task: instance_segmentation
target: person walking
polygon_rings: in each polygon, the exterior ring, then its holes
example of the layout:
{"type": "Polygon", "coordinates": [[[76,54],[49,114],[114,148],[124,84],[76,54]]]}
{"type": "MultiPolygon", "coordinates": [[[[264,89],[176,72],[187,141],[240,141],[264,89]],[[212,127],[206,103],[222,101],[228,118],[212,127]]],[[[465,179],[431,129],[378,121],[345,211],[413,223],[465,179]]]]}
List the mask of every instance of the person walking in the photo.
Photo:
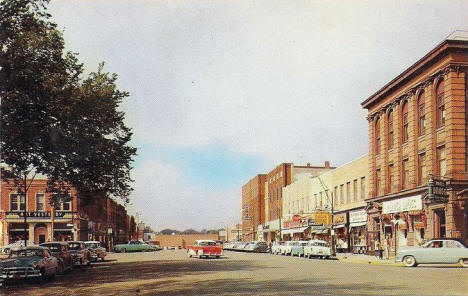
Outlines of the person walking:
{"type": "Polygon", "coordinates": [[[383,251],[381,247],[380,241],[381,240],[377,239],[375,241],[375,250],[377,253],[379,259],[383,259],[383,251]]]}

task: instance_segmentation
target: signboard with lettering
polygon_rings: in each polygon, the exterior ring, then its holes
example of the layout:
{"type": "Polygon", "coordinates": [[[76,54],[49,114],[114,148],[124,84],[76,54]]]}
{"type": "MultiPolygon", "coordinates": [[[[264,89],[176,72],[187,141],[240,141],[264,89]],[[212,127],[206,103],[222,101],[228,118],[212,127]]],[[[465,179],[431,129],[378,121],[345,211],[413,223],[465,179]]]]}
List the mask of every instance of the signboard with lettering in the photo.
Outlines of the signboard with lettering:
{"type": "Polygon", "coordinates": [[[367,213],[363,208],[362,210],[352,211],[349,212],[349,219],[350,223],[363,222],[367,222],[367,213]]]}
{"type": "Polygon", "coordinates": [[[448,199],[448,196],[446,182],[442,180],[432,179],[432,177],[429,181],[429,190],[428,198],[434,200],[444,200],[448,199]]]}
{"type": "Polygon", "coordinates": [[[317,212],[312,214],[312,219],[310,220],[313,220],[315,224],[317,224],[330,225],[331,221],[331,213],[327,212],[317,212]]]}
{"type": "Polygon", "coordinates": [[[418,210],[422,210],[422,202],[421,195],[415,195],[417,196],[412,196],[393,200],[384,202],[382,204],[382,214],[388,214],[402,212],[418,210]]]}
{"type": "Polygon", "coordinates": [[[282,228],[284,229],[293,228],[297,228],[307,226],[307,221],[300,221],[302,220],[297,221],[291,220],[286,220],[288,221],[283,221],[283,223],[282,228]]]}
{"type": "MultiPolygon", "coordinates": [[[[12,212],[7,212],[5,213],[7,218],[25,218],[25,213],[27,218],[51,218],[51,212],[47,211],[35,211],[31,212],[15,211],[10,211],[12,212]]],[[[55,212],[55,217],[56,219],[65,218],[68,216],[72,217],[71,216],[72,212],[68,211],[59,211],[55,212]]]]}
{"type": "Polygon", "coordinates": [[[347,223],[347,213],[341,213],[339,214],[334,214],[334,225],[340,224],[344,224],[347,223]]]}

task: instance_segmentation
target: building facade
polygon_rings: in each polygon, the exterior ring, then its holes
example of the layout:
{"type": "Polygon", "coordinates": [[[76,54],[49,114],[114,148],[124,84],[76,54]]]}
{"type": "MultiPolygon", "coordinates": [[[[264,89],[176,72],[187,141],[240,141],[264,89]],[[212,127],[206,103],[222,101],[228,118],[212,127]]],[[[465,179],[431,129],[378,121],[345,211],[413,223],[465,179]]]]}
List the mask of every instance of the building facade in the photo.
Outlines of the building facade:
{"type": "Polygon", "coordinates": [[[70,192],[70,201],[62,203],[53,211],[49,201],[54,194],[47,192],[47,180],[41,179],[31,181],[25,200],[24,195],[20,195],[12,182],[8,183],[5,179],[1,183],[0,218],[0,244],[5,245],[20,240],[24,240],[24,224],[26,215],[26,238],[29,243],[39,244],[47,241],[62,240],[96,240],[100,241],[110,248],[116,242],[128,241],[134,230],[134,219],[128,215],[125,207],[108,197],[102,197],[85,200],[80,199],[73,187],[70,192]]]}
{"type": "Polygon", "coordinates": [[[331,187],[334,205],[333,210],[334,214],[333,225],[335,236],[335,249],[339,252],[350,252],[361,253],[367,251],[367,233],[366,229],[367,219],[367,214],[365,210],[366,204],[365,200],[368,194],[368,155],[366,154],[329,172],[331,177],[331,187]]]}
{"type": "Polygon", "coordinates": [[[378,242],[391,256],[400,247],[417,245],[428,239],[438,237],[452,237],[467,240],[468,225],[467,214],[468,182],[467,143],[467,96],[468,38],[455,35],[440,44],[418,61],[362,103],[363,107],[368,110],[369,133],[369,166],[370,187],[367,210],[368,216],[369,250],[375,250],[378,242]],[[431,185],[435,183],[435,193],[429,185],[431,179],[431,185]]]}
{"type": "Polygon", "coordinates": [[[259,174],[245,184],[242,188],[242,225],[243,241],[253,241],[258,239],[258,226],[263,224],[265,222],[264,209],[264,186],[266,178],[266,175],[262,174],[259,174]]]}

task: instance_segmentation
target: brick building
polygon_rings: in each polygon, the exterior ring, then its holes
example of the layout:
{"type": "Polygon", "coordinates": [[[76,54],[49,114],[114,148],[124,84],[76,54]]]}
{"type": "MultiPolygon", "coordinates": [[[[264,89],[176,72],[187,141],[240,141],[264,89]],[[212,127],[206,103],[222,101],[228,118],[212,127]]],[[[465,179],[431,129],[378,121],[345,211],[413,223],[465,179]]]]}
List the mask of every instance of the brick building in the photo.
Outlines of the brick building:
{"type": "Polygon", "coordinates": [[[266,177],[265,184],[264,204],[265,222],[263,225],[259,225],[258,232],[263,232],[263,240],[269,241],[280,240],[281,222],[281,217],[283,216],[283,212],[282,189],[293,182],[296,176],[303,174],[310,174],[313,176],[333,169],[327,160],[323,166],[312,166],[308,164],[305,166],[297,166],[290,163],[282,163],[269,172],[266,177]]]}
{"type": "Polygon", "coordinates": [[[17,191],[13,184],[2,180],[1,185],[0,214],[0,245],[5,245],[24,238],[24,216],[26,211],[26,218],[27,230],[26,234],[28,242],[37,244],[48,241],[59,240],[98,240],[111,247],[114,242],[122,242],[128,240],[135,231],[134,219],[127,214],[125,207],[108,197],[97,197],[85,203],[73,188],[71,192],[71,201],[60,204],[58,208],[52,211],[49,200],[53,194],[46,191],[47,187],[47,180],[37,179],[32,181],[25,200],[17,191]]]}
{"type": "Polygon", "coordinates": [[[252,241],[257,239],[258,235],[257,230],[259,225],[261,225],[265,222],[264,209],[264,186],[266,178],[266,175],[262,174],[259,174],[245,184],[242,188],[242,225],[243,241],[252,241]]]}
{"type": "MultiPolygon", "coordinates": [[[[363,107],[368,110],[369,133],[369,166],[370,187],[367,210],[368,215],[369,249],[374,250],[374,240],[379,240],[384,248],[388,248],[391,254],[400,247],[421,244],[423,240],[438,237],[455,237],[467,240],[467,200],[468,196],[467,153],[467,97],[468,37],[455,33],[362,103],[363,107]],[[434,180],[444,181],[447,197],[434,198],[429,193],[428,181],[431,175],[434,180]]],[[[444,193],[443,186],[440,193],[444,193]]]]}

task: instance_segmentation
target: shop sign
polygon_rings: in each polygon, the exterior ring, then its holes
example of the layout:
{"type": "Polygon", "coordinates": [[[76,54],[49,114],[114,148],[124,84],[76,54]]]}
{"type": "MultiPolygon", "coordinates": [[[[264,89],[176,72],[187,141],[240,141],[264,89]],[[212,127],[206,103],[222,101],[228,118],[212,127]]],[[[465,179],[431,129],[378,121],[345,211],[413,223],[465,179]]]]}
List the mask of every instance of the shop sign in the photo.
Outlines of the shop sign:
{"type": "Polygon", "coordinates": [[[342,213],[338,214],[334,214],[334,223],[335,225],[339,224],[343,224],[347,223],[347,216],[346,214],[348,213],[342,213]]]}
{"type": "Polygon", "coordinates": [[[363,208],[362,210],[354,211],[349,212],[349,219],[350,223],[363,222],[367,222],[367,213],[363,208]]]}
{"type": "Polygon", "coordinates": [[[316,224],[320,224],[329,225],[331,221],[331,213],[327,212],[317,212],[312,214],[312,218],[311,220],[316,224]]]}
{"type": "MultiPolygon", "coordinates": [[[[33,218],[51,218],[51,212],[41,211],[35,211],[33,212],[6,212],[6,215],[10,218],[15,218],[12,216],[16,216],[19,218],[24,218],[26,213],[26,217],[33,218]]],[[[71,212],[68,212],[60,211],[55,213],[54,217],[57,218],[62,218],[67,214],[71,214],[71,212]]]]}
{"type": "Polygon", "coordinates": [[[433,200],[443,200],[441,201],[448,199],[448,195],[447,190],[446,181],[434,179],[431,177],[429,181],[428,199],[433,200]]]}
{"type": "Polygon", "coordinates": [[[417,196],[412,196],[389,201],[383,202],[382,207],[382,213],[385,214],[397,213],[402,212],[420,210],[422,209],[422,202],[421,195],[415,195],[417,196]]]}
{"type": "Polygon", "coordinates": [[[301,216],[296,214],[297,215],[292,216],[292,221],[295,222],[301,222],[301,216]]]}
{"type": "Polygon", "coordinates": [[[302,221],[286,220],[288,221],[283,221],[282,229],[297,228],[307,226],[307,221],[302,221]]]}

